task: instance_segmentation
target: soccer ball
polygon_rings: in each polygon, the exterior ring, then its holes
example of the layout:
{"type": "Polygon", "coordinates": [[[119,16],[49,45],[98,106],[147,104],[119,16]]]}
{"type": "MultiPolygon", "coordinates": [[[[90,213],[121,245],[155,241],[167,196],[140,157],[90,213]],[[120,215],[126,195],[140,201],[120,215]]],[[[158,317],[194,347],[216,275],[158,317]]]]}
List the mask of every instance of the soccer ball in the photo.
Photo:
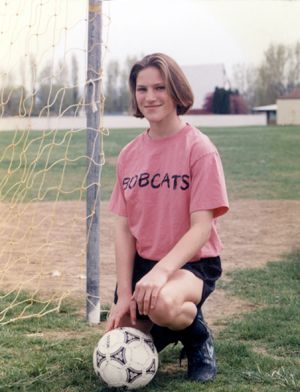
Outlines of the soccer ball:
{"type": "Polygon", "coordinates": [[[148,384],[156,374],[158,366],[158,354],[150,334],[146,334],[134,328],[128,327],[120,327],[112,330],[106,333],[99,341],[94,351],[93,358],[93,364],[96,374],[110,387],[126,387],[130,389],[140,388],[148,384]]]}

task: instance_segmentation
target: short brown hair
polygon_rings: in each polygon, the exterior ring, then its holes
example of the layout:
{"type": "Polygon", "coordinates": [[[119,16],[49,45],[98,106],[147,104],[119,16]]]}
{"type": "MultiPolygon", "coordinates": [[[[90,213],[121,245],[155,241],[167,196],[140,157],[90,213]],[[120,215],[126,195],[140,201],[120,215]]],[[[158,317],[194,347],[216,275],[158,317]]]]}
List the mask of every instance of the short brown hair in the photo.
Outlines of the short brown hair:
{"type": "Polygon", "coordinates": [[[178,115],[185,114],[193,104],[194,98],[191,87],[187,79],[179,65],[170,57],[162,53],[155,53],[146,56],[141,60],[135,63],[131,69],[129,77],[129,84],[131,96],[131,108],[135,117],[143,118],[144,116],[140,111],[138,107],[135,95],[137,77],[140,71],[148,67],[156,67],[161,73],[165,81],[167,90],[176,106],[178,115]]]}

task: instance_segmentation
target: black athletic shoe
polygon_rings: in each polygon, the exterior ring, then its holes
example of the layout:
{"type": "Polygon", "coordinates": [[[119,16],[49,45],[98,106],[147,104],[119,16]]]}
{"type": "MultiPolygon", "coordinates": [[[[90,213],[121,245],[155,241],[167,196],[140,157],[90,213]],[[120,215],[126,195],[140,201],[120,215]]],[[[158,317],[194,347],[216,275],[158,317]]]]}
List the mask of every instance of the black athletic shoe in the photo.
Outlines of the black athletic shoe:
{"type": "Polygon", "coordinates": [[[192,325],[182,331],[182,335],[180,339],[184,346],[180,358],[181,359],[186,355],[188,362],[188,378],[195,381],[204,382],[214,379],[217,371],[212,334],[203,319],[201,311],[199,311],[192,325]]]}
{"type": "Polygon", "coordinates": [[[154,343],[158,352],[160,352],[166,347],[172,343],[176,345],[180,340],[184,346],[180,355],[180,362],[186,355],[188,362],[188,377],[192,380],[203,382],[211,380],[216,377],[216,364],[212,334],[204,321],[201,310],[199,308],[197,316],[191,326],[182,331],[173,331],[165,327],[161,327],[154,324],[150,332],[153,338],[154,343]]]}
{"type": "Polygon", "coordinates": [[[154,343],[155,346],[158,352],[161,352],[164,348],[173,343],[177,344],[179,340],[179,332],[181,331],[173,331],[165,327],[161,327],[157,325],[154,324],[150,332],[152,336],[154,343]]]}

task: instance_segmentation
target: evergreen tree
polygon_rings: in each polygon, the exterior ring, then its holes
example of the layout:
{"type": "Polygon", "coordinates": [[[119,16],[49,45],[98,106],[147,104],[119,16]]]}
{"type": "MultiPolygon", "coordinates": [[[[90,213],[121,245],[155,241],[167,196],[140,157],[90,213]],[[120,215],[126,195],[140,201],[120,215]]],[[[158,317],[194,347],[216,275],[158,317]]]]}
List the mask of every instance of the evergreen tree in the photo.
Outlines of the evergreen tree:
{"type": "Polygon", "coordinates": [[[212,103],[212,112],[215,114],[229,114],[230,112],[230,98],[231,90],[227,90],[223,88],[220,88],[216,87],[214,93],[212,103]]]}

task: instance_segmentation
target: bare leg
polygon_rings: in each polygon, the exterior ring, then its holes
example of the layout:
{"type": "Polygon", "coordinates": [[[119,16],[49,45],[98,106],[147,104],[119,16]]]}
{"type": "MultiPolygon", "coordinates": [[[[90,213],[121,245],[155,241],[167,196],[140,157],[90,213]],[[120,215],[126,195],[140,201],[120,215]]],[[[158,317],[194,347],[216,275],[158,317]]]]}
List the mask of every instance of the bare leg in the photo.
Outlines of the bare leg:
{"type": "Polygon", "coordinates": [[[203,282],[187,270],[178,270],[162,289],[159,294],[157,306],[149,315],[151,320],[156,324],[153,328],[155,332],[153,336],[155,344],[159,351],[171,343],[180,340],[184,346],[188,361],[188,378],[195,381],[202,382],[212,380],[216,375],[216,366],[212,336],[196,306],[200,301],[203,289],[203,282]]]}
{"type": "Polygon", "coordinates": [[[178,314],[175,318],[175,319],[170,325],[166,325],[169,329],[174,330],[181,330],[189,326],[193,321],[196,316],[197,312],[197,309],[194,303],[190,302],[186,302],[182,304],[181,308],[178,308],[179,313],[178,314]]]}
{"type": "Polygon", "coordinates": [[[162,289],[159,294],[157,303],[155,308],[149,312],[149,316],[153,323],[158,325],[167,327],[174,330],[181,330],[191,325],[197,313],[196,303],[197,305],[200,301],[203,288],[203,282],[192,273],[189,271],[181,269],[175,272],[170,279],[162,289]]]}

